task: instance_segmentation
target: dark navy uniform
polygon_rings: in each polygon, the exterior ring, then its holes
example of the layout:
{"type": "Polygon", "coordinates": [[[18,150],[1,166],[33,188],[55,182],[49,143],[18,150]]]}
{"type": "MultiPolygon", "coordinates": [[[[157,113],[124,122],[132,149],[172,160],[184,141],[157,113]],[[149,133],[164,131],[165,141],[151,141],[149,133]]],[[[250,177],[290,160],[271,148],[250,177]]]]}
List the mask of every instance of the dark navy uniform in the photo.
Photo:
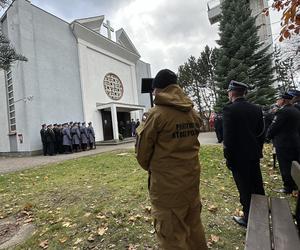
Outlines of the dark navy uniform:
{"type": "MultiPolygon", "coordinates": [[[[262,177],[260,167],[260,158],[262,158],[262,151],[264,139],[264,126],[262,109],[259,107],[246,101],[244,97],[239,97],[223,108],[223,123],[224,155],[227,161],[227,167],[231,170],[240,195],[240,201],[243,207],[244,217],[241,224],[234,216],[234,220],[238,223],[245,226],[247,222],[252,194],[265,194],[264,190],[262,177]]],[[[246,85],[242,83],[235,82],[229,84],[229,91],[243,89],[246,91],[246,85]]]]}
{"type": "Polygon", "coordinates": [[[50,155],[51,156],[55,154],[55,134],[52,128],[52,125],[48,125],[47,128],[45,135],[46,136],[47,148],[47,155],[50,155]]]}
{"type": "MultiPolygon", "coordinates": [[[[287,93],[294,97],[293,99],[294,107],[298,109],[300,112],[300,91],[298,90],[291,90],[287,93]]],[[[298,191],[298,196],[297,200],[295,216],[297,221],[298,226],[299,228],[300,222],[300,191],[298,191]]],[[[298,190],[300,190],[300,187],[298,187],[298,190]]]]}
{"type": "Polygon", "coordinates": [[[46,156],[47,154],[47,148],[46,133],[46,124],[43,124],[42,127],[41,131],[40,129],[40,134],[43,147],[43,155],[46,156]]]}
{"type": "Polygon", "coordinates": [[[218,141],[218,143],[221,143],[223,140],[223,122],[222,115],[221,113],[217,113],[214,120],[214,125],[216,134],[218,141]]]}
{"type": "MultiPolygon", "coordinates": [[[[267,137],[273,140],[273,143],[275,147],[280,170],[282,177],[284,188],[281,192],[287,193],[291,193],[295,188],[296,190],[296,185],[293,180],[291,176],[291,165],[292,161],[299,161],[300,149],[300,138],[299,134],[300,122],[300,113],[292,104],[287,104],[278,110],[270,127],[268,131],[267,137]]],[[[288,98],[287,96],[284,98],[288,98]]]]}

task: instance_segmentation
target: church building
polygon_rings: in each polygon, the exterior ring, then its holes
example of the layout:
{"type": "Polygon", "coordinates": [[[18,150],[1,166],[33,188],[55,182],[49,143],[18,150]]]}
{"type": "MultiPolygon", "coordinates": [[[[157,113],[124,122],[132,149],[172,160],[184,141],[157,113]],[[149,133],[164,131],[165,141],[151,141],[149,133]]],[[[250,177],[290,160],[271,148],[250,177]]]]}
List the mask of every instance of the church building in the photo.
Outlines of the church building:
{"type": "Polygon", "coordinates": [[[35,6],[29,0],[15,0],[1,18],[1,28],[3,32],[9,39],[17,52],[27,57],[28,62],[17,62],[12,66],[10,71],[0,71],[0,155],[16,154],[31,155],[41,152],[42,145],[39,131],[43,123],[48,124],[70,122],[93,122],[97,142],[119,140],[119,123],[127,123],[132,119],[141,119],[142,113],[150,108],[150,101],[149,94],[141,94],[141,78],[151,78],[150,65],[140,60],[141,56],[123,28],[114,31],[109,22],[102,16],[79,19],[69,23],[35,6]]]}

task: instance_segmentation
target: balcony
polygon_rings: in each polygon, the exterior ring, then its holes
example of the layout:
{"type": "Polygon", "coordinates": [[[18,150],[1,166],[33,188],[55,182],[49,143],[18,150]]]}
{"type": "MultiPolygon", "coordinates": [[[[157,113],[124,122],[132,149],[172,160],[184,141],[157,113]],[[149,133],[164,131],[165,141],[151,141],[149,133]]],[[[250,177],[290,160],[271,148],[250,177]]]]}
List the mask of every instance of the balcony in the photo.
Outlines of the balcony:
{"type": "Polygon", "coordinates": [[[218,22],[221,15],[221,2],[224,0],[211,0],[207,2],[208,12],[208,17],[211,24],[214,24],[218,22]]]}

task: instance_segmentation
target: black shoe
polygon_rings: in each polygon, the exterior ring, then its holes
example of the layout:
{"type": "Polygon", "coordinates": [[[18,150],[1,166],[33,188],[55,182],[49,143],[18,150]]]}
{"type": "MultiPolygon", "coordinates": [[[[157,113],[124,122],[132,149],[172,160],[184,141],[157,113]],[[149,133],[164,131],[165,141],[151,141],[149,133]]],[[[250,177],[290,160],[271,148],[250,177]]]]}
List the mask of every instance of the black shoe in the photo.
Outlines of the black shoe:
{"type": "Polygon", "coordinates": [[[246,227],[247,227],[247,222],[245,218],[244,217],[234,216],[233,215],[233,220],[238,224],[241,226],[246,227]]]}
{"type": "Polygon", "coordinates": [[[274,190],[275,192],[287,194],[291,194],[292,192],[293,191],[286,188],[282,188],[280,189],[274,190]]]}

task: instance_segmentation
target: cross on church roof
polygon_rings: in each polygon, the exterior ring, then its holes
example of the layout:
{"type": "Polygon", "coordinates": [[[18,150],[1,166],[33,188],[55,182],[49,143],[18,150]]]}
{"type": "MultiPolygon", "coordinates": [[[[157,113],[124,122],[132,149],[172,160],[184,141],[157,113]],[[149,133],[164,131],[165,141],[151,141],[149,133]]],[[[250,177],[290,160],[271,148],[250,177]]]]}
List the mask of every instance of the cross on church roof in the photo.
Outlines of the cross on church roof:
{"type": "Polygon", "coordinates": [[[104,22],[103,25],[103,26],[107,29],[108,37],[111,41],[111,32],[114,32],[114,29],[110,26],[110,22],[108,19],[105,24],[104,22]]]}

